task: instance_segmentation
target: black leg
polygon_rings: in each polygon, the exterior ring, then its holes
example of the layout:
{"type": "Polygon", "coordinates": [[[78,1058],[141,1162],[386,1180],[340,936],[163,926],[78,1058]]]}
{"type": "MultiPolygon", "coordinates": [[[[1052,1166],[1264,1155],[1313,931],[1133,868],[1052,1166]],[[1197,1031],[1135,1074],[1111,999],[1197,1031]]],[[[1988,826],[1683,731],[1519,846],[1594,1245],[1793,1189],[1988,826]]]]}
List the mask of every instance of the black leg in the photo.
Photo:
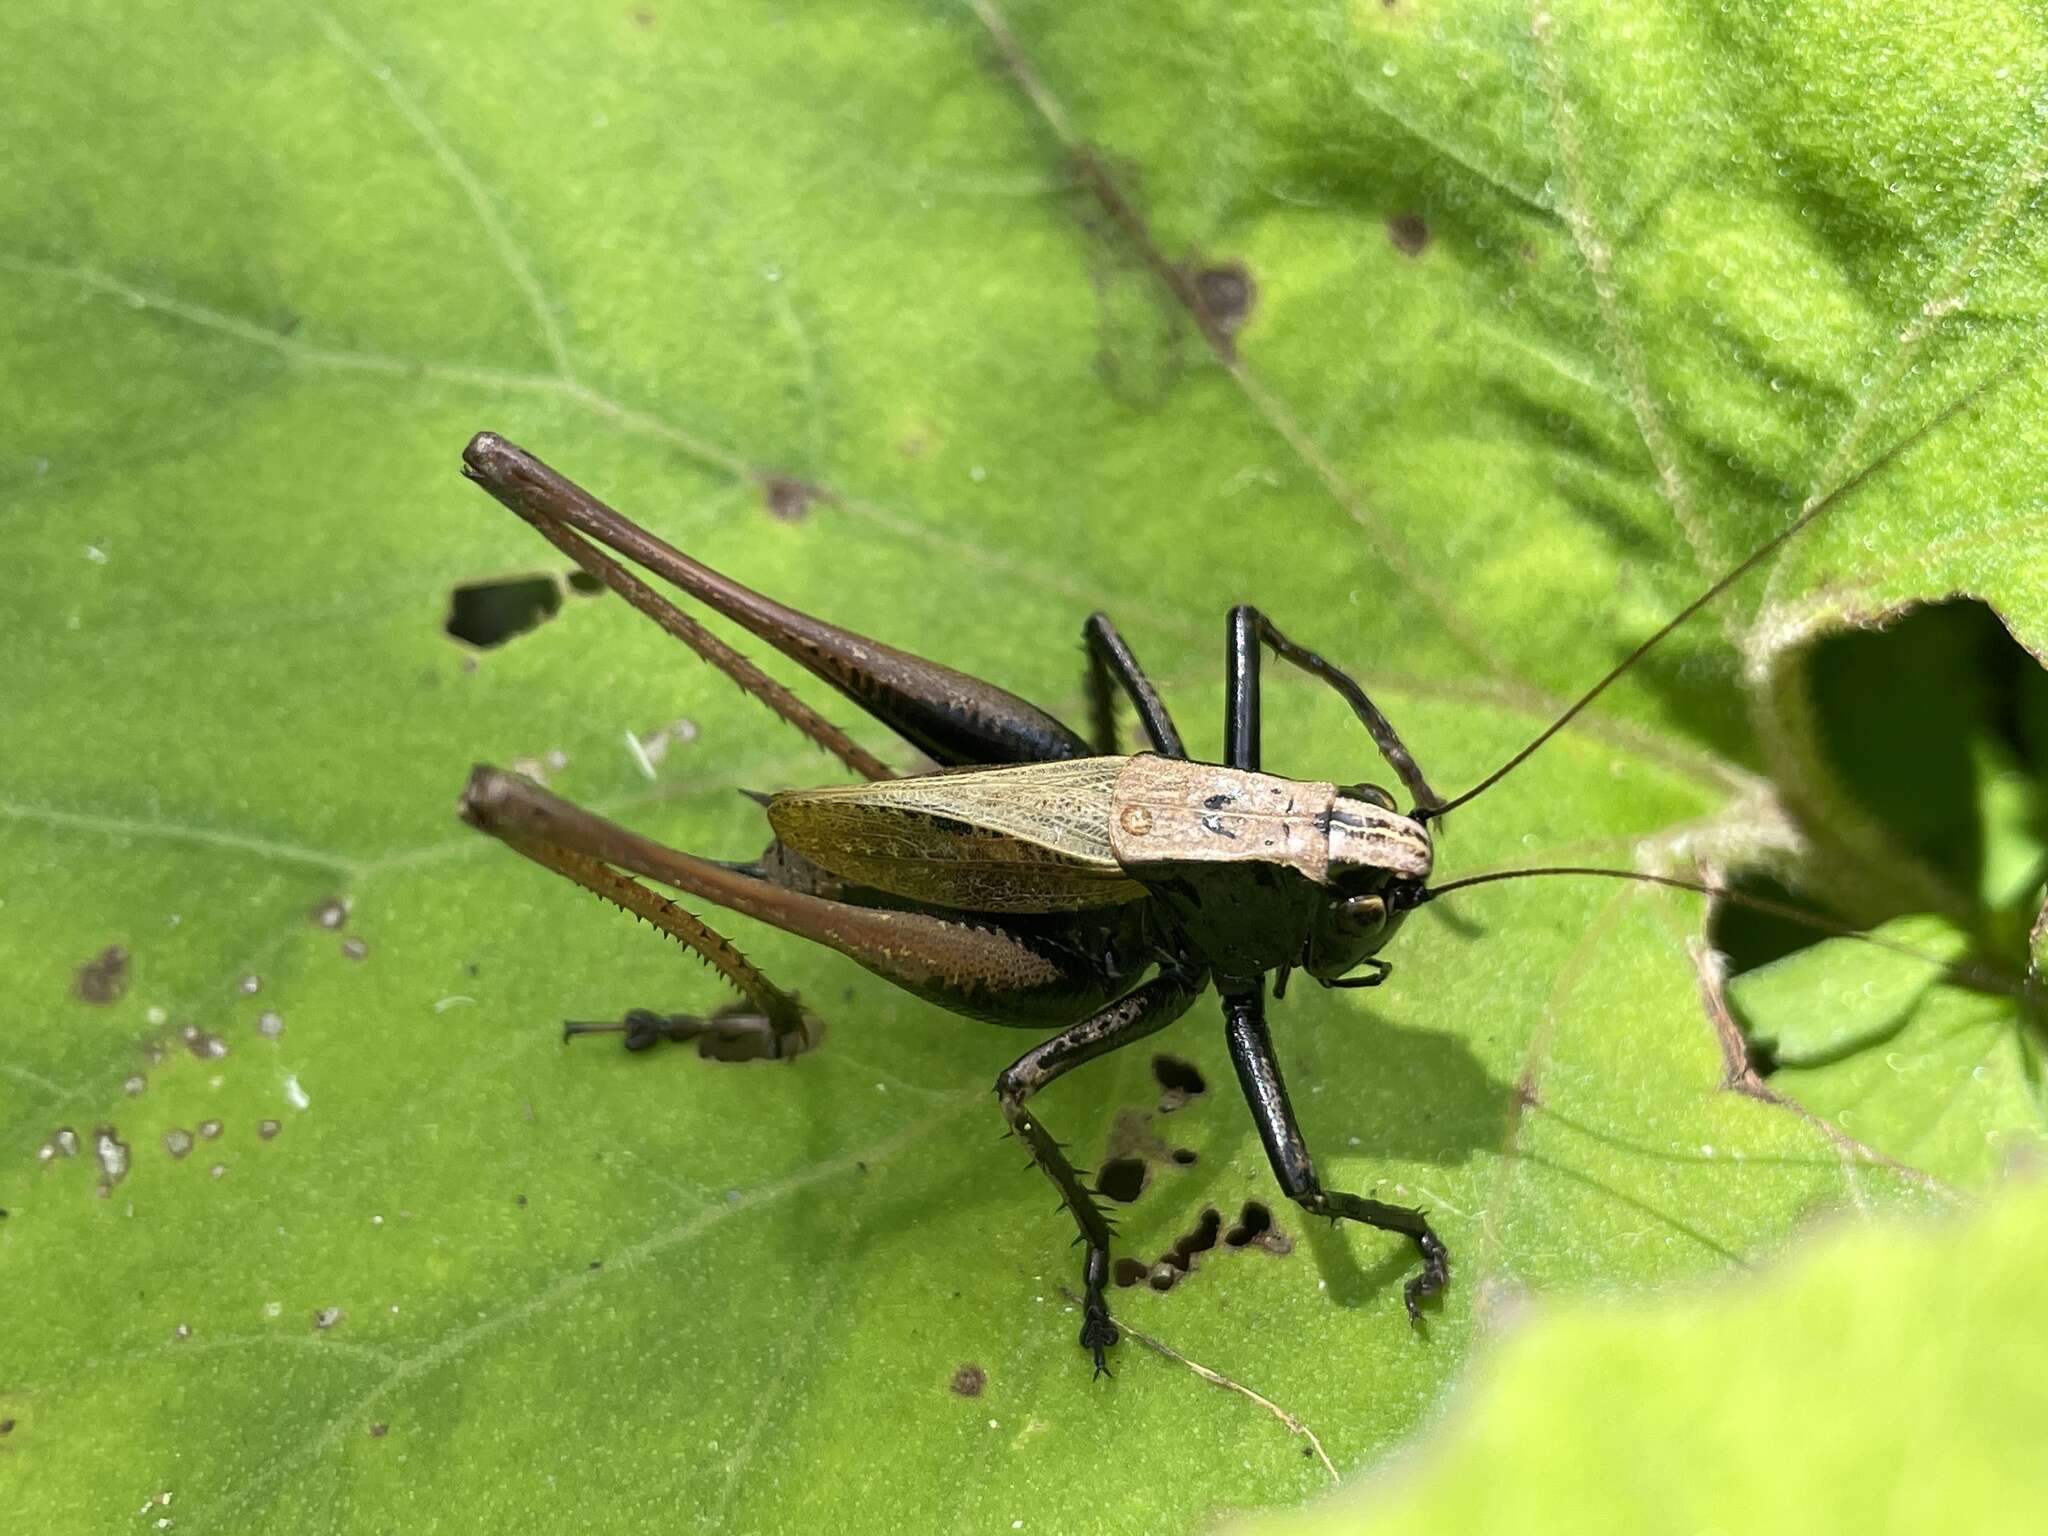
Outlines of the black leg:
{"type": "Polygon", "coordinates": [[[1259,1130],[1274,1173],[1286,1194],[1311,1214],[1358,1221],[1380,1229],[1403,1233],[1414,1240],[1422,1257],[1422,1272],[1406,1282],[1403,1299],[1411,1319],[1420,1321],[1420,1300],[1442,1289],[1448,1281],[1448,1254],[1420,1211],[1323,1188],[1291,1108],[1265,1020],[1262,992],[1254,991],[1224,997],[1228,1045],[1241,1087],[1259,1130]]]}
{"type": "Polygon", "coordinates": [[[1232,608],[1227,625],[1226,679],[1225,766],[1254,772],[1260,769],[1261,750],[1259,625],[1263,622],[1257,610],[1245,604],[1232,608]]]}
{"type": "Polygon", "coordinates": [[[1109,1277],[1110,1223],[1093,1195],[1042,1123],[1027,1111],[1024,1103],[1033,1093],[1074,1068],[1160,1030],[1180,1016],[1207,982],[1205,977],[1168,971],[1024,1054],[998,1077],[996,1087],[1003,1113],[1013,1132],[1027,1146],[1035,1163],[1053,1183],[1077,1223],[1086,1251],[1084,1262],[1084,1319],[1079,1342],[1092,1353],[1098,1376],[1106,1369],[1104,1351],[1119,1338],[1103,1293],[1109,1277]]]}
{"type": "Polygon", "coordinates": [[[1103,612],[1095,612],[1084,624],[1083,636],[1089,659],[1089,681],[1096,749],[1105,755],[1118,751],[1112,682],[1120,685],[1134,707],[1153,750],[1163,757],[1185,759],[1187,755],[1179,734],[1162,700],[1111,620],[1103,612]]]}
{"type": "Polygon", "coordinates": [[[1243,687],[1255,697],[1247,709],[1232,695],[1229,720],[1234,726],[1242,719],[1248,721],[1252,758],[1247,764],[1232,759],[1229,766],[1257,768],[1258,706],[1256,702],[1259,642],[1271,647],[1278,656],[1329,685],[1350,705],[1412,797],[1416,808],[1425,812],[1442,805],[1397,731],[1354,678],[1319,654],[1288,639],[1256,608],[1241,604],[1230,615],[1231,688],[1243,687]]]}

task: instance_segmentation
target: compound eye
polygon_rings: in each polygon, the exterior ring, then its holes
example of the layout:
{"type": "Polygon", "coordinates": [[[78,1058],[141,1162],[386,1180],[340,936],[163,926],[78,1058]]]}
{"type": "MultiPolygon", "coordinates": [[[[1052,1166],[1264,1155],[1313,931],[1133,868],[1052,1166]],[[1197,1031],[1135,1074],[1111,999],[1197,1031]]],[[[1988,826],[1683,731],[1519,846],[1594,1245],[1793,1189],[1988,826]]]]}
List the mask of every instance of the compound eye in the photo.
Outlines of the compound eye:
{"type": "Polygon", "coordinates": [[[1350,897],[1337,904],[1335,914],[1336,923],[1343,931],[1355,935],[1364,935],[1374,933],[1384,926],[1387,918],[1387,908],[1384,899],[1377,895],[1350,897]]]}
{"type": "Polygon", "coordinates": [[[1362,783],[1337,787],[1337,794],[1342,797],[1364,801],[1390,811],[1396,810],[1396,803],[1392,795],[1378,784],[1362,783]]]}

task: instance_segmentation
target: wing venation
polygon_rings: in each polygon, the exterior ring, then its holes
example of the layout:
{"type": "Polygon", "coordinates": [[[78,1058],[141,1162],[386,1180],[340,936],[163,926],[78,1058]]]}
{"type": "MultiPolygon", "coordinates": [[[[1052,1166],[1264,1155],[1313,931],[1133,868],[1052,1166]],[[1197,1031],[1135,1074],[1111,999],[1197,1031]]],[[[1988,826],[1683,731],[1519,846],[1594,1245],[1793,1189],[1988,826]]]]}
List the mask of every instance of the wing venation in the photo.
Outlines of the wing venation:
{"type": "Polygon", "coordinates": [[[779,838],[791,849],[840,878],[913,899],[971,912],[1034,912],[1116,904],[1142,898],[1146,889],[1126,875],[1111,854],[1109,836],[1111,791],[1128,758],[1104,757],[939,773],[863,784],[784,792],[769,800],[768,816],[779,838]]]}

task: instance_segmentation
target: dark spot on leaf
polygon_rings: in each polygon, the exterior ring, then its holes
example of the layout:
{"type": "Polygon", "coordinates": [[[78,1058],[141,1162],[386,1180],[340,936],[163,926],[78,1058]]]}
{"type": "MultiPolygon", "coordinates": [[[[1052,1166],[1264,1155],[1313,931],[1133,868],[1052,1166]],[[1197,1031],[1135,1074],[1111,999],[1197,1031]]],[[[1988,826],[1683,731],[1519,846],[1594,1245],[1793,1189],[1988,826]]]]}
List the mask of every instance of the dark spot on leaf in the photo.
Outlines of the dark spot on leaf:
{"type": "Polygon", "coordinates": [[[1181,1166],[1193,1166],[1198,1160],[1198,1155],[1193,1149],[1185,1148],[1177,1148],[1172,1153],[1172,1158],[1175,1163],[1181,1166]]]}
{"type": "Polygon", "coordinates": [[[525,1208],[529,1202],[527,1198],[523,1193],[515,1196],[515,1205],[520,1208],[525,1208]]]}
{"type": "Polygon", "coordinates": [[[1152,1070],[1161,1090],[1159,1109],[1161,1113],[1173,1113],[1206,1091],[1206,1082],[1197,1068],[1185,1060],[1159,1053],[1152,1058],[1152,1070]]]}
{"type": "Polygon", "coordinates": [[[1386,225],[1389,240],[1399,252],[1412,257],[1420,255],[1431,242],[1432,232],[1426,220],[1418,213],[1402,213],[1389,218],[1386,225]]]}
{"type": "Polygon", "coordinates": [[[368,1427],[368,1432],[372,1438],[383,1438],[388,1432],[388,1424],[380,1422],[373,1422],[368,1427]]]}
{"type": "Polygon", "coordinates": [[[309,919],[318,926],[332,931],[345,925],[348,917],[348,905],[341,897],[329,897],[316,904],[309,912],[309,919]]]}
{"type": "Polygon", "coordinates": [[[769,475],[762,483],[765,506],[771,515],[784,522],[800,522],[808,516],[812,502],[820,498],[822,493],[815,486],[793,477],[780,475],[769,475]]]}
{"type": "Polygon", "coordinates": [[[201,1060],[217,1060],[229,1054],[226,1042],[219,1037],[189,1024],[181,1030],[180,1037],[190,1054],[201,1060]]]}
{"type": "Polygon", "coordinates": [[[594,596],[602,594],[606,590],[601,579],[577,567],[563,574],[563,580],[569,590],[580,596],[594,596]]]}
{"type": "Polygon", "coordinates": [[[1249,271],[1241,262],[1231,261],[1201,268],[1193,276],[1194,289],[1208,317],[1224,335],[1234,334],[1247,320],[1256,302],[1257,288],[1249,271]]]}
{"type": "Polygon", "coordinates": [[[552,574],[537,574],[472,583],[454,588],[443,627],[448,636],[480,649],[494,648],[537,628],[560,611],[563,589],[552,574]]]}
{"type": "Polygon", "coordinates": [[[603,1265],[603,1259],[595,1259],[588,1262],[587,1266],[587,1270],[595,1272],[602,1269],[603,1265]]]}
{"type": "Polygon", "coordinates": [[[106,1005],[118,1000],[126,991],[128,979],[129,953],[121,946],[109,946],[78,968],[74,980],[74,993],[82,1001],[96,1005],[106,1005]]]}
{"type": "Polygon", "coordinates": [[[15,1427],[17,1421],[11,1417],[0,1418],[0,1435],[5,1435],[11,1433],[15,1427]]]}
{"type": "Polygon", "coordinates": [[[956,1395],[967,1398],[977,1398],[982,1395],[987,1383],[987,1373],[980,1365],[969,1363],[957,1368],[950,1379],[950,1390],[956,1395]]]}
{"type": "Polygon", "coordinates": [[[1095,1180],[1097,1190],[1108,1198],[1127,1204],[1135,1201],[1144,1189],[1147,1176],[1147,1164],[1142,1157],[1120,1157],[1106,1162],[1098,1169],[1095,1180]]]}
{"type": "Polygon", "coordinates": [[[639,27],[645,29],[653,26],[656,20],[655,14],[651,8],[643,6],[635,8],[631,14],[634,24],[639,27]]]}

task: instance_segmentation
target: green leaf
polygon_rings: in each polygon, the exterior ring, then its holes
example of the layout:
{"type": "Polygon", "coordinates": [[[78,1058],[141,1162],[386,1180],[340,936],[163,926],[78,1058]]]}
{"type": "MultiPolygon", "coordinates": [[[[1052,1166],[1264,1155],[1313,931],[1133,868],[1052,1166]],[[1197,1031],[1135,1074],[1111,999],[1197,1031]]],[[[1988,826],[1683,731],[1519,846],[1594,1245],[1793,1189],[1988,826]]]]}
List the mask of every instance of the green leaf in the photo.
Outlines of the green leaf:
{"type": "MultiPolygon", "coordinates": [[[[236,6],[169,15],[83,0],[0,19],[0,547],[11,579],[0,783],[0,955],[17,1011],[0,1056],[0,1409],[15,1505],[35,1528],[356,1529],[574,1519],[588,1526],[1132,1529],[1299,1499],[1331,1476],[1283,1421],[1130,1340],[1101,1384],[1076,1349],[1066,1220],[999,1130],[987,1085],[1028,1040],[921,1007],[826,953],[734,920],[738,942],[825,1018],[823,1047],[787,1065],[559,1047],[558,1021],[724,1002],[699,966],[455,824],[452,802],[472,761],[533,765],[557,791],[683,848],[742,859],[764,835],[743,790],[832,779],[832,767],[615,601],[568,592],[532,631],[478,652],[442,632],[457,587],[562,571],[561,560],[455,474],[474,429],[504,431],[718,570],[1085,720],[1076,634],[1091,608],[1112,612],[1204,756],[1218,751],[1222,615],[1244,600],[1365,679],[1446,792],[1473,784],[1812,495],[1883,468],[1438,838],[1445,874],[1554,862],[1761,864],[1837,892],[1887,830],[1850,796],[1804,692],[1815,639],[1959,593],[1989,602],[2022,646],[2048,647],[2039,469],[2043,41],[2024,7],[1979,4],[1910,17],[1642,6],[1551,13],[1476,1],[1271,7],[647,6],[236,6]]],[[[1085,1162],[1143,1152],[1149,1185],[1124,1214],[1123,1251],[1147,1261],[1262,1202],[1279,1238],[1207,1251],[1179,1284],[1116,1291],[1125,1323],[1280,1404],[1348,1472],[1408,1436],[1523,1293],[1640,1291],[1764,1260],[1816,1217],[1952,1199],[1900,1146],[1885,1160],[1790,1099],[1747,1092],[1693,897],[1561,879],[1473,891],[1411,919],[1377,992],[1289,991],[1275,1031],[1325,1181],[1430,1208],[1456,1269],[1425,1330],[1402,1317],[1403,1240],[1310,1225],[1276,1193],[1205,1003],[1163,1041],[1210,1089],[1168,1117],[1148,1054],[1130,1051],[1048,1091],[1042,1112],[1085,1162]]],[[[1300,777],[1386,776],[1341,701],[1273,670],[1265,765],[1300,777]]],[[[1930,1072],[1900,1093],[1983,1133],[2002,1113],[1930,1072]]],[[[1925,863],[1902,866],[1884,913],[1956,913],[1925,863]]],[[[1970,924],[1972,956],[2018,978],[2026,929],[1970,924]]]]}
{"type": "MultiPolygon", "coordinates": [[[[1770,1085],[1860,1140],[1960,1185],[1978,1186],[2004,1173],[2015,1162],[2031,1166],[2048,1146],[2038,1085],[2042,1069],[2037,1035],[2016,1023],[2013,998],[1944,983],[1923,961],[1836,938],[1738,979],[1730,998],[1780,1065],[1770,1085]]],[[[1963,936],[1936,918],[1902,919],[1877,930],[1880,937],[1952,959],[1968,952],[1963,936]]]]}
{"type": "Polygon", "coordinates": [[[1986,1532],[2031,1532],[2047,1489],[2033,1431],[2048,1398],[2031,1358],[2008,1345],[2034,1328],[2040,1267],[2048,1258],[2048,1199],[2038,1185],[2017,1189],[1977,1218],[1910,1231],[1884,1226],[1833,1234],[1778,1276],[1647,1307],[1564,1307],[1529,1321],[1471,1383],[1430,1453],[1302,1514],[1251,1523],[1238,1529],[1296,1533],[1636,1532],[1648,1529],[1905,1533],[1946,1525],[1986,1532]]]}

